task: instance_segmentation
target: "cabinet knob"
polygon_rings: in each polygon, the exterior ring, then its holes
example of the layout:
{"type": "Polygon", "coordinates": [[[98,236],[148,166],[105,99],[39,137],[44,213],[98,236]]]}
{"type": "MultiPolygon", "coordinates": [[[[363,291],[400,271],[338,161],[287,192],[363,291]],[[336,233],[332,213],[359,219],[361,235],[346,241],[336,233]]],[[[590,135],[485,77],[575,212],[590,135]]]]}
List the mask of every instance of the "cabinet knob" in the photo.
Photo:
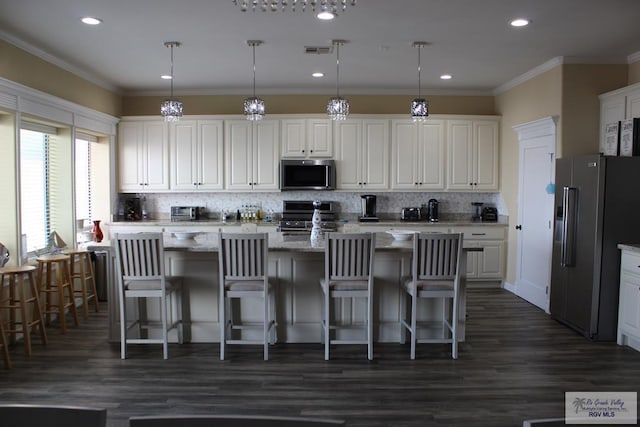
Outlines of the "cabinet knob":
{"type": "Polygon", "coordinates": [[[421,183],[420,181],[419,185],[423,185],[422,181],[421,183]]]}
{"type": "Polygon", "coordinates": [[[313,153],[313,150],[310,150],[310,153],[313,153]]]}
{"type": "Polygon", "coordinates": [[[302,153],[306,153],[305,152],[304,148],[303,150],[301,150],[302,153]]]}
{"type": "Polygon", "coordinates": [[[418,183],[419,182],[414,182],[414,186],[415,184],[417,187],[418,183]]]}
{"type": "Polygon", "coordinates": [[[516,225],[515,228],[516,230],[520,230],[522,229],[522,225],[516,225]]]}

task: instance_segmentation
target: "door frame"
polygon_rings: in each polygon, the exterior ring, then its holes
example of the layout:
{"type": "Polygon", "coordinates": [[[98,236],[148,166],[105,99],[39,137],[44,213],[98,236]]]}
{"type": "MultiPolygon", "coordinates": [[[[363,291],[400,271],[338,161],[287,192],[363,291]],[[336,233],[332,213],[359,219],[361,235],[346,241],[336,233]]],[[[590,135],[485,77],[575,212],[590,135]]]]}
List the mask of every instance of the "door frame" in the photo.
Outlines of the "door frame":
{"type": "MultiPolygon", "coordinates": [[[[519,151],[519,161],[518,184],[519,182],[517,224],[522,226],[523,220],[524,195],[522,190],[524,179],[523,171],[526,169],[523,167],[524,159],[524,150],[528,143],[543,138],[547,138],[547,146],[551,164],[550,174],[555,183],[556,143],[557,145],[557,116],[550,116],[530,122],[514,126],[513,128],[518,133],[519,151]]],[[[527,299],[528,295],[524,289],[520,279],[522,272],[522,259],[525,249],[519,232],[516,236],[517,245],[516,260],[516,274],[515,283],[509,290],[549,313],[549,309],[551,278],[551,268],[553,245],[554,209],[554,199],[551,197],[549,208],[543,210],[547,213],[550,226],[548,238],[549,238],[548,256],[549,260],[549,274],[546,291],[546,296],[543,301],[532,301],[527,299]]]]}

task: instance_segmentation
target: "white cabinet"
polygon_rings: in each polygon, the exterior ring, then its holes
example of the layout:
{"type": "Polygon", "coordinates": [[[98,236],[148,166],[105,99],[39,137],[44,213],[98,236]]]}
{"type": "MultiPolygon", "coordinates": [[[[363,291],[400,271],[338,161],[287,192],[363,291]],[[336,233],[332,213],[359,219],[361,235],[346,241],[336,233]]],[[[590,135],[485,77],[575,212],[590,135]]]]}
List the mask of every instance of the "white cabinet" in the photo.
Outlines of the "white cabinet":
{"type": "Polygon", "coordinates": [[[606,125],[627,119],[640,117],[640,82],[633,85],[600,95],[600,152],[604,152],[605,130],[606,125]]]}
{"type": "Polygon", "coordinates": [[[464,235],[464,247],[479,247],[484,249],[480,252],[469,252],[467,258],[467,279],[477,281],[489,281],[502,280],[505,275],[505,262],[506,256],[505,233],[505,227],[492,227],[487,226],[475,227],[472,226],[468,227],[457,227],[452,232],[462,232],[464,235]]]}
{"type": "Polygon", "coordinates": [[[415,123],[410,120],[392,120],[391,157],[391,188],[401,190],[445,190],[445,121],[436,119],[415,123]]]}
{"type": "Polygon", "coordinates": [[[281,119],[281,145],[283,158],[331,158],[333,155],[333,141],[331,120],[327,119],[281,119]]]}
{"type": "Polygon", "coordinates": [[[498,190],[498,143],[499,139],[498,132],[498,120],[449,120],[447,126],[448,155],[447,182],[447,190],[486,191],[498,190]]]}
{"type": "Polygon", "coordinates": [[[169,190],[169,160],[168,137],[168,125],[163,121],[124,121],[120,122],[118,132],[118,187],[120,192],[140,192],[169,190]]]}
{"type": "Polygon", "coordinates": [[[337,180],[337,189],[368,190],[386,190],[389,186],[389,120],[379,119],[349,119],[344,121],[336,122],[334,127],[335,137],[337,180]]]}
{"type": "Polygon", "coordinates": [[[620,283],[618,324],[617,343],[620,345],[628,345],[640,352],[640,253],[628,250],[623,250],[621,257],[621,266],[620,283]]]}
{"type": "Polygon", "coordinates": [[[224,123],[225,134],[224,138],[225,150],[225,189],[237,191],[250,190],[260,190],[271,191],[279,189],[278,171],[279,161],[279,121],[273,120],[266,120],[255,122],[244,120],[229,120],[224,123]]]}
{"type": "Polygon", "coordinates": [[[171,166],[171,190],[201,191],[223,190],[223,120],[183,120],[170,126],[171,166]]]}

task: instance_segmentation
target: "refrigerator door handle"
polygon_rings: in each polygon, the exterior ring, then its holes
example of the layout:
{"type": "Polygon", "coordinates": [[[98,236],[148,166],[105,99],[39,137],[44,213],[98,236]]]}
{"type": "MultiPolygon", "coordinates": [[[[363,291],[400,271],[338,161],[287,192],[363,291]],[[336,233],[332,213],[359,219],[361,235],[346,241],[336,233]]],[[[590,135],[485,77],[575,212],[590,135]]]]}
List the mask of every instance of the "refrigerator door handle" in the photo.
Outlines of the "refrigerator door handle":
{"type": "Polygon", "coordinates": [[[575,243],[576,221],[577,198],[578,194],[577,188],[564,186],[563,189],[563,211],[562,234],[561,257],[561,266],[566,267],[570,267],[575,265],[575,243]]]}

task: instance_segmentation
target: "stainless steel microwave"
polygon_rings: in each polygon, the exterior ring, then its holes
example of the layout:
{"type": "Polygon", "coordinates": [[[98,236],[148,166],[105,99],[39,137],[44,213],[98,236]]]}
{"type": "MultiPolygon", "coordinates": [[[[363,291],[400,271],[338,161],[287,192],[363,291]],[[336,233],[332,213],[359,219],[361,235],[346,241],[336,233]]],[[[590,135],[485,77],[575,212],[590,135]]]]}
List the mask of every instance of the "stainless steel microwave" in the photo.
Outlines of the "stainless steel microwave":
{"type": "Polygon", "coordinates": [[[334,160],[281,160],[280,169],[280,190],[334,190],[336,183],[336,170],[334,160]]]}

